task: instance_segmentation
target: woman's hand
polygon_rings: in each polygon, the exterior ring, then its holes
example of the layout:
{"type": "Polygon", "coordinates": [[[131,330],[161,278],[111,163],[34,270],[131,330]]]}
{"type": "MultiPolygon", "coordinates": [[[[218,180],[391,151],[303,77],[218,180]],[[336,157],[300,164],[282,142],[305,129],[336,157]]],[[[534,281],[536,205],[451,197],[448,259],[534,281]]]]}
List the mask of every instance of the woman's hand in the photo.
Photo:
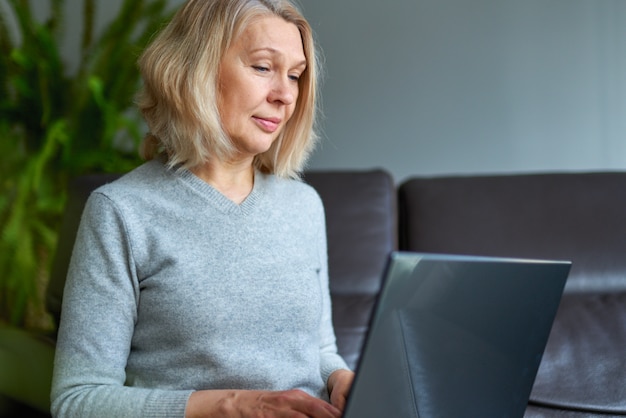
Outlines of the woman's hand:
{"type": "Polygon", "coordinates": [[[341,417],[341,411],[331,404],[307,394],[301,390],[273,391],[225,390],[195,391],[189,398],[185,414],[185,418],[233,417],[238,418],[256,417],[271,418],[289,417],[298,418],[337,418],[341,417]]]}
{"type": "Polygon", "coordinates": [[[344,410],[349,392],[354,378],[354,372],[349,370],[341,369],[342,370],[337,370],[331,374],[328,380],[328,384],[327,384],[330,397],[330,403],[341,411],[344,410]]]}

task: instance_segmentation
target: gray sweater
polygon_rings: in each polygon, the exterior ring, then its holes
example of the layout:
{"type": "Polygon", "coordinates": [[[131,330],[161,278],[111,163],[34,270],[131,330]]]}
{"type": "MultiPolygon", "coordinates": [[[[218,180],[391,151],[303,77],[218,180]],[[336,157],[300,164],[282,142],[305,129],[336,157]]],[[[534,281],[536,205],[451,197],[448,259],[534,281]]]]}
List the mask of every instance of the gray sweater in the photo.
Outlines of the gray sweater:
{"type": "Polygon", "coordinates": [[[239,206],[188,171],[173,172],[156,160],[147,163],[113,183],[101,187],[90,196],[82,218],[66,284],[56,355],[51,407],[55,416],[88,417],[183,417],[188,396],[196,389],[246,389],[281,390],[297,388],[326,399],[326,380],[333,371],[347,366],[337,354],[329,299],[324,211],[316,191],[302,182],[256,173],[253,191],[239,206]]]}

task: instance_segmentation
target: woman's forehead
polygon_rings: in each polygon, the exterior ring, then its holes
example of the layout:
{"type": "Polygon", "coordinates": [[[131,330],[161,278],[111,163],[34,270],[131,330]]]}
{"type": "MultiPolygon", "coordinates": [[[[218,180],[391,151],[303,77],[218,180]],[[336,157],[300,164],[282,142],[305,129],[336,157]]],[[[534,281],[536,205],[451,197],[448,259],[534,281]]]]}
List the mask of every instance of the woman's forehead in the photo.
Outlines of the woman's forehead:
{"type": "Polygon", "coordinates": [[[289,57],[292,62],[299,64],[306,64],[306,57],[304,51],[301,34],[297,26],[294,24],[276,16],[266,16],[255,19],[249,23],[239,36],[235,39],[231,47],[237,49],[244,50],[249,53],[258,52],[265,52],[272,55],[278,55],[289,57]]]}

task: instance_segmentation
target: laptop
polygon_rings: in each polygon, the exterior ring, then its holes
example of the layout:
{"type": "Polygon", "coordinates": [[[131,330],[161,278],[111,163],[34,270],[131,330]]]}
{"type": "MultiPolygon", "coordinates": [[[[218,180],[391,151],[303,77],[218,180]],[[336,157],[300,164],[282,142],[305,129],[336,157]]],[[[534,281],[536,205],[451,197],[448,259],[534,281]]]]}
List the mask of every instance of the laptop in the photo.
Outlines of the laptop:
{"type": "Polygon", "coordinates": [[[399,252],[392,252],[386,265],[383,287],[376,304],[343,418],[391,418],[523,417],[524,413],[571,265],[568,261],[549,261],[399,252]]]}

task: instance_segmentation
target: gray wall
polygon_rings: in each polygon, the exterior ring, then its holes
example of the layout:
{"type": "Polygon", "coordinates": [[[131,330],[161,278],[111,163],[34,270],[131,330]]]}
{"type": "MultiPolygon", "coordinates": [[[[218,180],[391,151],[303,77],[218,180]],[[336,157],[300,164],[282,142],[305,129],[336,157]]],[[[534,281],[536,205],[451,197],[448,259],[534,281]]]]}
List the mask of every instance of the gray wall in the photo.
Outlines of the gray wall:
{"type": "Polygon", "coordinates": [[[315,168],[364,168],[380,166],[389,169],[399,181],[412,174],[433,175],[437,174],[626,169],[626,2],[619,0],[409,0],[378,1],[348,0],[302,0],[305,13],[313,25],[325,55],[327,73],[323,88],[324,142],[309,164],[315,168]]]}
{"type": "MultiPolygon", "coordinates": [[[[324,54],[326,72],[322,90],[323,102],[322,143],[310,161],[310,167],[320,169],[334,168],[343,169],[381,167],[388,169],[398,181],[412,174],[424,175],[517,172],[626,169],[626,1],[618,0],[299,0],[316,33],[324,54]]],[[[99,1],[101,19],[105,19],[120,5],[120,0],[99,1]]],[[[68,22],[77,21],[82,0],[68,0],[68,11],[74,15],[68,22]]],[[[183,1],[171,0],[172,5],[183,1]]]]}

